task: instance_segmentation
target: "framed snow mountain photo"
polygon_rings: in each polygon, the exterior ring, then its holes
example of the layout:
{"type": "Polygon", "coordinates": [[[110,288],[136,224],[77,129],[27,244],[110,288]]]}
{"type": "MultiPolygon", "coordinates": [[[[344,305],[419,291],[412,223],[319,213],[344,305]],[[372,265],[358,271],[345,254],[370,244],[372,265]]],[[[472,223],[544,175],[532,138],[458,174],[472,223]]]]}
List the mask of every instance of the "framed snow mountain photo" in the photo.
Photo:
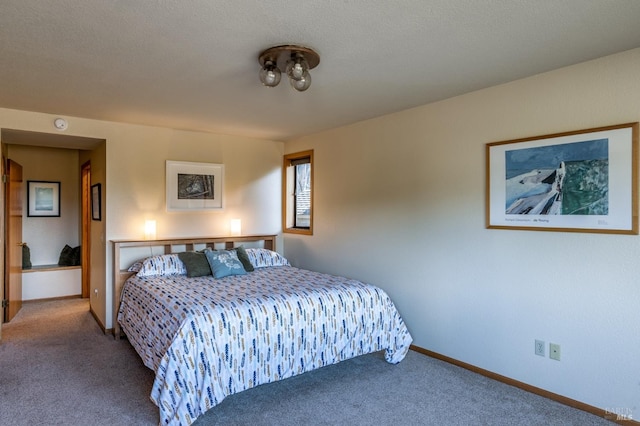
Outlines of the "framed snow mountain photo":
{"type": "Polygon", "coordinates": [[[487,186],[486,191],[486,228],[629,234],[638,234],[637,164],[638,160],[638,122],[492,143],[486,145],[487,186]]]}

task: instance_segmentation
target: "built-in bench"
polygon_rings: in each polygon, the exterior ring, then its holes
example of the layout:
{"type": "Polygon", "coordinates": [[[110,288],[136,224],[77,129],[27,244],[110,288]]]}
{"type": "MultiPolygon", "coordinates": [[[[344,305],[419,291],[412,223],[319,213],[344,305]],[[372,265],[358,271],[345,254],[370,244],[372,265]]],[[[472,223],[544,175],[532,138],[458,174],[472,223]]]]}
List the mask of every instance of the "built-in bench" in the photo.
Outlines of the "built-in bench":
{"type": "Polygon", "coordinates": [[[56,264],[50,264],[48,265],[35,265],[31,268],[22,270],[22,301],[67,297],[82,296],[82,266],[60,266],[56,264]]]}

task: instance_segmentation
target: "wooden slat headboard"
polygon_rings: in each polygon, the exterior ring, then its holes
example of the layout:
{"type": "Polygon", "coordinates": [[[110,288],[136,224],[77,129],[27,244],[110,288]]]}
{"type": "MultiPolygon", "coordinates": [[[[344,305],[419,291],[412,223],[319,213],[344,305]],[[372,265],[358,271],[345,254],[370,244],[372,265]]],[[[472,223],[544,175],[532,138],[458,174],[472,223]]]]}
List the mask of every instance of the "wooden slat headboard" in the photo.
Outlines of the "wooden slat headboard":
{"type": "Polygon", "coordinates": [[[127,266],[121,265],[122,249],[147,247],[151,250],[158,247],[164,254],[168,254],[180,251],[189,251],[194,250],[198,247],[209,247],[213,248],[222,245],[226,248],[232,248],[242,243],[256,243],[263,242],[263,247],[272,250],[276,251],[276,235],[258,235],[256,236],[203,237],[189,238],[176,238],[157,240],[112,240],[113,246],[113,325],[114,335],[117,340],[120,336],[120,327],[117,321],[117,313],[119,308],[122,286],[127,279],[135,273],[127,272],[127,266]]]}

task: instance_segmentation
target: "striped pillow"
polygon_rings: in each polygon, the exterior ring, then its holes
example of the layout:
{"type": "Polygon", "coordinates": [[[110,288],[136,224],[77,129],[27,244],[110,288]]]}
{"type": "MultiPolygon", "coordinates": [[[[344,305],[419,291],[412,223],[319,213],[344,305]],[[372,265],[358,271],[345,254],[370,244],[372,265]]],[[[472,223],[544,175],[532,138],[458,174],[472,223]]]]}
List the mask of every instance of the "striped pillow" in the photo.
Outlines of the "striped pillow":
{"type": "Polygon", "coordinates": [[[168,275],[186,275],[187,272],[183,262],[179,258],[177,254],[167,254],[163,255],[157,255],[149,257],[144,260],[140,269],[137,273],[137,277],[146,277],[168,275]]]}
{"type": "Polygon", "coordinates": [[[291,266],[288,260],[278,253],[274,251],[262,248],[246,248],[245,250],[250,261],[252,265],[256,268],[275,266],[291,266]]]}

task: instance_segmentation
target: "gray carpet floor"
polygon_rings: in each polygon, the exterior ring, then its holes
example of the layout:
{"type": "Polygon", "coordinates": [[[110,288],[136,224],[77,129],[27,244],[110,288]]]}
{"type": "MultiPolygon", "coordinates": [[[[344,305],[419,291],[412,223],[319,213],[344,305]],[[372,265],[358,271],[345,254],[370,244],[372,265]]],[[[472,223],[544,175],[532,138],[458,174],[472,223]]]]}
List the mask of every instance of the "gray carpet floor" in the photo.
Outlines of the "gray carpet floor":
{"type": "MultiPolygon", "coordinates": [[[[197,420],[196,425],[454,425],[612,425],[606,420],[487,378],[438,360],[411,351],[399,365],[388,365],[381,353],[363,356],[275,383],[260,386],[229,397],[197,420]]],[[[4,324],[0,346],[0,425],[156,425],[159,419],[157,407],[150,401],[149,396],[154,376],[143,364],[127,340],[115,341],[112,336],[104,335],[89,312],[86,298],[28,303],[10,323],[4,324]]]]}

